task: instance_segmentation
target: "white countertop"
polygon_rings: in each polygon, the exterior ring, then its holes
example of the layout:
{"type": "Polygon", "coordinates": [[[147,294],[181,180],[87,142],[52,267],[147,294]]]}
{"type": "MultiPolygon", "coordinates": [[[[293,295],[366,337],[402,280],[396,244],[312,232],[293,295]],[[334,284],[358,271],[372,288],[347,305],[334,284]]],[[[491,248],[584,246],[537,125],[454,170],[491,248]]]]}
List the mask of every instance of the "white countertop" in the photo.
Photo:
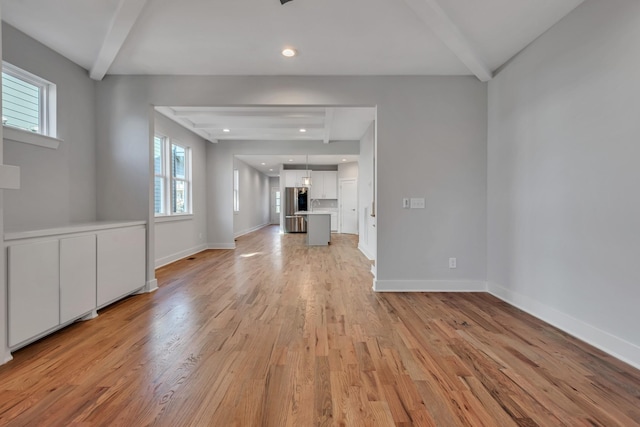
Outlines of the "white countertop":
{"type": "Polygon", "coordinates": [[[299,211],[295,212],[295,215],[331,215],[332,213],[333,212],[325,211],[318,210],[316,211],[299,211]]]}
{"type": "Polygon", "coordinates": [[[65,234],[86,232],[133,226],[146,225],[146,221],[96,221],[98,222],[78,223],[62,226],[43,229],[21,230],[6,230],[4,237],[5,241],[49,236],[65,234]]]}

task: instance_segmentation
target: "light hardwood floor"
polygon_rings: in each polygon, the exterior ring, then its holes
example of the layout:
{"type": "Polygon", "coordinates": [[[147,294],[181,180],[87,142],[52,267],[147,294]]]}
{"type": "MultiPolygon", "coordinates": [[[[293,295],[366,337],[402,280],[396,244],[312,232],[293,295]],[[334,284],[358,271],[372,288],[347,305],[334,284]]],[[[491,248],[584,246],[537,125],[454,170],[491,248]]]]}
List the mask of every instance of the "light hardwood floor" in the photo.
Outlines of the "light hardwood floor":
{"type": "Polygon", "coordinates": [[[238,239],[236,251],[207,251],[157,270],[160,288],[156,293],[131,297],[101,311],[97,319],[73,325],[14,354],[14,360],[0,368],[0,425],[33,426],[319,426],[640,426],[640,372],[486,294],[375,294],[371,289],[370,265],[358,251],[355,236],[334,235],[331,247],[305,247],[302,235],[279,235],[273,226],[238,239]]]}

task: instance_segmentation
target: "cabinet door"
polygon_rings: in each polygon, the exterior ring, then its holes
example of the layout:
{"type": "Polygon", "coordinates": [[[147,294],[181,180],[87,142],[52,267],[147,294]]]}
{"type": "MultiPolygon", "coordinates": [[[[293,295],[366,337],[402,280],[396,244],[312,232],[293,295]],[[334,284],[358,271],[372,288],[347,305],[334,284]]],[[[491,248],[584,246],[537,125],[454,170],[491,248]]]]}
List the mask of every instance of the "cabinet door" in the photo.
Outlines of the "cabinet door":
{"type": "Polygon", "coordinates": [[[284,176],[285,187],[297,187],[297,175],[295,170],[284,170],[281,172],[285,175],[284,176]]]}
{"type": "Polygon", "coordinates": [[[337,172],[335,171],[327,171],[324,175],[324,189],[323,194],[325,199],[337,199],[338,197],[337,185],[338,181],[337,172]]]}
{"type": "Polygon", "coordinates": [[[323,192],[323,175],[322,171],[311,171],[311,177],[312,183],[309,194],[311,199],[321,199],[323,192]]]}
{"type": "Polygon", "coordinates": [[[60,323],[64,323],[87,313],[96,308],[96,235],[89,235],[80,237],[60,239],[60,323]]]}
{"type": "Polygon", "coordinates": [[[297,176],[297,186],[300,187],[304,186],[304,182],[303,178],[308,177],[309,177],[312,171],[308,170],[298,170],[297,172],[296,170],[297,176]]]}
{"type": "Polygon", "coordinates": [[[8,247],[8,305],[9,347],[14,346],[59,325],[59,240],[46,241],[46,242],[22,244],[8,247]]]}
{"type": "Polygon", "coordinates": [[[139,289],[145,285],[146,280],[146,240],[144,228],[127,228],[118,230],[99,232],[97,239],[97,306],[102,306],[139,289]]]}

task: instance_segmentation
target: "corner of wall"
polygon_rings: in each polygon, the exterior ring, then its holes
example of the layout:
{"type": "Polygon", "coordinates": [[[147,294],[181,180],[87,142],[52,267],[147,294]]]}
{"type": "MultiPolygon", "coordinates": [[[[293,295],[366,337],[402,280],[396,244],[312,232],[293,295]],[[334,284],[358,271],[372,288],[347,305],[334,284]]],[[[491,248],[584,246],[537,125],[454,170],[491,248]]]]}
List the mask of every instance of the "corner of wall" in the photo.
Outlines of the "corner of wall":
{"type": "Polygon", "coordinates": [[[559,311],[554,308],[533,299],[525,295],[510,290],[495,283],[489,282],[487,287],[490,294],[567,333],[631,365],[640,370],[640,347],[625,340],[559,311]]]}

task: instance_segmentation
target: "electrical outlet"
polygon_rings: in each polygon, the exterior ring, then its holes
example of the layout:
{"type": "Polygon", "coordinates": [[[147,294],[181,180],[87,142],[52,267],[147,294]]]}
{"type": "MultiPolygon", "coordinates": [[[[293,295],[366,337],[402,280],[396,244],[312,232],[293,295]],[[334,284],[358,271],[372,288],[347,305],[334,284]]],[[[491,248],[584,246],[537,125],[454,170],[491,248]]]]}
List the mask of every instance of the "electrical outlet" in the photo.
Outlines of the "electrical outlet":
{"type": "Polygon", "coordinates": [[[403,198],[403,208],[407,209],[410,208],[410,202],[409,198],[403,198]]]}
{"type": "Polygon", "coordinates": [[[455,258],[449,258],[449,267],[450,269],[454,269],[457,268],[457,259],[455,258]]]}
{"type": "Polygon", "coordinates": [[[410,207],[413,209],[424,209],[426,205],[425,204],[425,198],[411,198],[410,201],[410,207]]]}

